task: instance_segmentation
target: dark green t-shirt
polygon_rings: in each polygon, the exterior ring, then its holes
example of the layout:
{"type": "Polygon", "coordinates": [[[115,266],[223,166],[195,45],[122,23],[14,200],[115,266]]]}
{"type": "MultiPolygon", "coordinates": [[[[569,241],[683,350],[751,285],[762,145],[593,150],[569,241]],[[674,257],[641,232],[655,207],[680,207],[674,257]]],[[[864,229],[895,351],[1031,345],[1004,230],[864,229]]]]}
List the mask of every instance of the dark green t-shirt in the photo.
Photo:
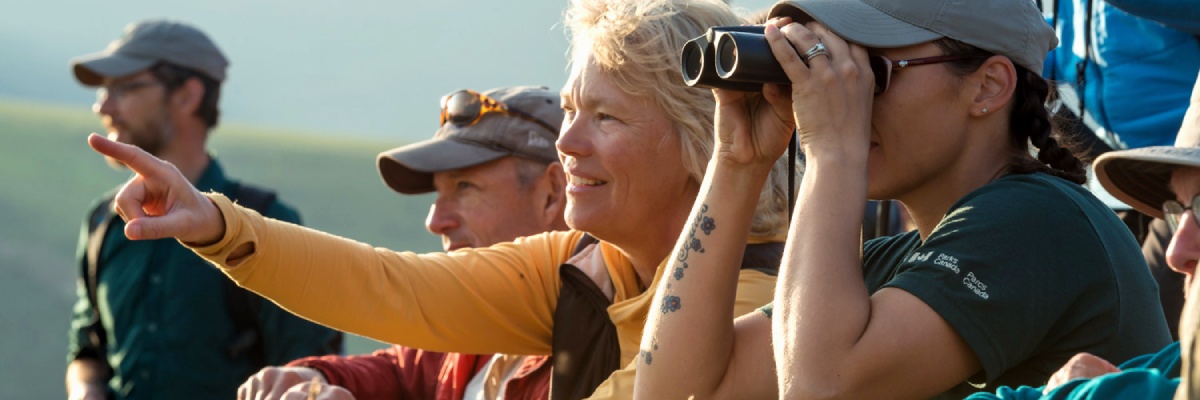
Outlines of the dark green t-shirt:
{"type": "Polygon", "coordinates": [[[917,231],[869,241],[863,247],[864,280],[871,293],[888,286],[902,289],[921,299],[951,325],[977,355],[984,371],[944,393],[941,397],[956,398],[998,386],[1041,385],[1074,354],[1087,351],[1117,364],[1136,356],[1157,351],[1172,341],[1157,296],[1157,287],[1131,233],[1110,209],[1079,185],[1040,173],[1005,176],[962,197],[951,209],[923,244],[917,231]]]}

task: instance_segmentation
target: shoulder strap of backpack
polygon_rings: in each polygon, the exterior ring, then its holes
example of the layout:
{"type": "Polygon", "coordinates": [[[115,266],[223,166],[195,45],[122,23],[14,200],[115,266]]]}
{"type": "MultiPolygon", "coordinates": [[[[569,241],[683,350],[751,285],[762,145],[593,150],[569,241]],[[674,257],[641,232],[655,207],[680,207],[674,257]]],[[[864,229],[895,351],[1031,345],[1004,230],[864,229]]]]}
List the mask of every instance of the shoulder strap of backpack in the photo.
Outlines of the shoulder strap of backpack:
{"type": "MultiPolygon", "coordinates": [[[[263,299],[258,295],[236,285],[232,280],[223,279],[226,305],[237,336],[227,349],[228,356],[233,359],[245,356],[250,358],[255,370],[268,366],[265,343],[261,326],[258,316],[263,299]]],[[[276,202],[277,194],[271,190],[247,184],[234,183],[232,200],[245,207],[252,209],[265,216],[272,205],[276,202]]],[[[341,331],[336,331],[322,350],[328,354],[337,354],[342,352],[343,338],[341,331]]]]}
{"type": "Polygon", "coordinates": [[[238,183],[232,183],[236,188],[232,191],[234,194],[233,199],[239,204],[243,206],[254,210],[265,216],[269,208],[275,201],[277,197],[276,193],[268,189],[258,187],[253,185],[238,183]]]}
{"type": "Polygon", "coordinates": [[[594,243],[598,243],[600,241],[589,234],[585,233],[581,238],[572,252],[572,256],[576,255],[583,251],[586,247],[594,243]]]}
{"type": "Polygon", "coordinates": [[[106,351],[107,341],[106,331],[102,327],[98,303],[98,279],[101,269],[100,253],[109,227],[114,218],[112,210],[112,202],[115,195],[108,195],[90,213],[88,221],[89,228],[86,246],[85,261],[82,266],[81,276],[84,281],[85,289],[91,311],[92,320],[88,327],[90,341],[96,352],[98,357],[103,360],[106,351]]]}
{"type": "Polygon", "coordinates": [[[770,276],[778,276],[780,264],[785,246],[784,242],[769,242],[757,244],[748,244],[745,249],[740,269],[756,270],[770,276]]]}
{"type": "MultiPolygon", "coordinates": [[[[227,312],[231,319],[236,336],[235,340],[227,347],[227,354],[232,360],[245,356],[250,358],[255,370],[267,366],[266,353],[262,331],[258,318],[261,303],[261,298],[255,294],[236,285],[232,280],[222,279],[227,312]]],[[[264,215],[277,198],[276,192],[246,184],[232,183],[235,187],[231,192],[234,201],[243,206],[254,210],[264,215]]]]}
{"type": "MultiPolygon", "coordinates": [[[[551,400],[567,400],[587,397],[614,371],[620,368],[620,345],[615,326],[607,316],[607,307],[613,303],[589,276],[573,265],[564,262],[559,268],[560,290],[553,317],[551,378],[549,388],[551,400]]],[[[573,251],[572,256],[578,254],[599,240],[586,233],[580,240],[573,251]]]]}

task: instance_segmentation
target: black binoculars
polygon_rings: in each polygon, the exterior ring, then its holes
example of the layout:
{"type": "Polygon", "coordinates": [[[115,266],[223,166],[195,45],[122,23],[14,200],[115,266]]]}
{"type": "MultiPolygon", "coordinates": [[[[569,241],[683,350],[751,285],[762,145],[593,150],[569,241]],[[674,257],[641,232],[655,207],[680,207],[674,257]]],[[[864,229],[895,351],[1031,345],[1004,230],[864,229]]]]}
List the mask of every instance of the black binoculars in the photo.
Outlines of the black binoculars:
{"type": "Polygon", "coordinates": [[[723,26],[710,28],[704,35],[688,41],[681,50],[681,67],[684,80],[688,86],[754,92],[761,91],[763,83],[779,83],[786,84],[791,82],[776,59],[766,39],[764,26],[723,26]]]}

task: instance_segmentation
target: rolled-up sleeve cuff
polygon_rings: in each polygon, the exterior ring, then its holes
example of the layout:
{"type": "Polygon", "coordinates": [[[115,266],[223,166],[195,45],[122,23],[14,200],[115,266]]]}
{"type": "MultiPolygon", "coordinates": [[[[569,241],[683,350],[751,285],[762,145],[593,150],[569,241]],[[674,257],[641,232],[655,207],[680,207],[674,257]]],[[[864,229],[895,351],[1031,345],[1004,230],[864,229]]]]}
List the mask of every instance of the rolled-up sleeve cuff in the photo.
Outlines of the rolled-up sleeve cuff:
{"type": "Polygon", "coordinates": [[[230,265],[228,258],[233,251],[247,244],[256,249],[258,240],[255,230],[251,226],[254,220],[250,214],[257,216],[257,212],[236,205],[224,195],[210,192],[205,194],[217,207],[221,213],[225,227],[225,235],[218,241],[210,245],[202,246],[190,246],[185,243],[183,244],[190,248],[198,255],[212,262],[222,269],[230,270],[242,264],[254,255],[254,251],[236,260],[237,265],[230,265]]]}

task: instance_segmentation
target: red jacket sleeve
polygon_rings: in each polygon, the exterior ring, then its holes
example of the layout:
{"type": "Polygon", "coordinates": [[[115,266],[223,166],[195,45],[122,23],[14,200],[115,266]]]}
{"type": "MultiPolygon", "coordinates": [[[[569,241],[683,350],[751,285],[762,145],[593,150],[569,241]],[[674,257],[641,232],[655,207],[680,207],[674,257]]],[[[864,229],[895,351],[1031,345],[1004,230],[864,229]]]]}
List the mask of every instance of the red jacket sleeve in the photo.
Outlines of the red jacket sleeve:
{"type": "Polygon", "coordinates": [[[345,388],[360,400],[429,399],[457,394],[460,399],[466,382],[486,360],[476,356],[453,353],[440,353],[398,346],[393,346],[364,356],[326,356],[302,358],[291,362],[286,366],[312,368],[321,372],[329,383],[345,388]]]}

